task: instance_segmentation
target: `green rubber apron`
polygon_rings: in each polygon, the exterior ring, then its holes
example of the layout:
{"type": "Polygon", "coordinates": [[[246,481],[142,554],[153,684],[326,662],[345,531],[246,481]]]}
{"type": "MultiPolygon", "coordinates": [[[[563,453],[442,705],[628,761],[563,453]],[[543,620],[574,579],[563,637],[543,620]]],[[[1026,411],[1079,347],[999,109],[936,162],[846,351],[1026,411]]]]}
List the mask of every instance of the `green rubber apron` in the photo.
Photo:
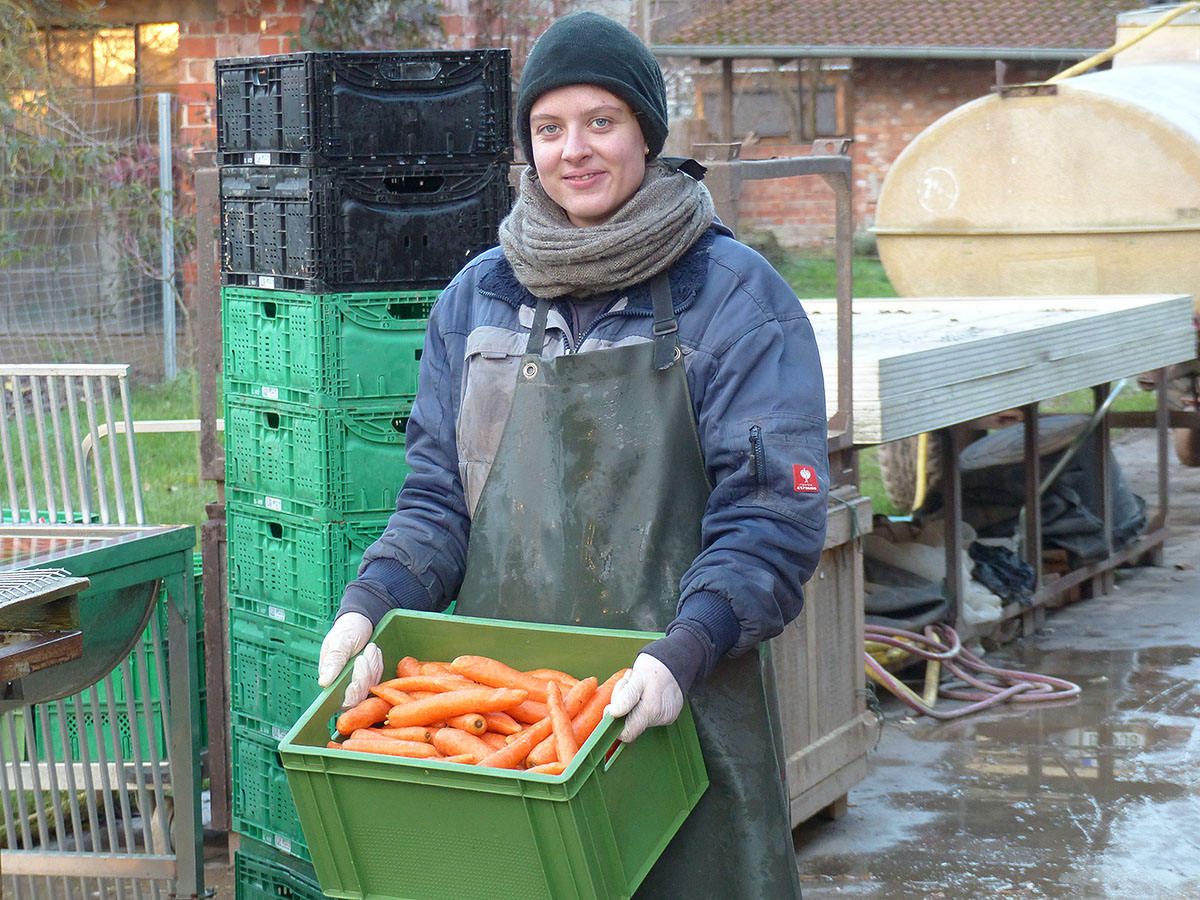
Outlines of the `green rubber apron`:
{"type": "MultiPolygon", "coordinates": [[[[662,275],[652,283],[655,341],[580,354],[541,358],[549,304],[540,300],[505,429],[473,517],[464,581],[454,610],[462,615],[567,625],[662,632],[675,616],[680,580],[701,549],[701,517],[710,493],[693,416],[667,280],[662,275]]],[[[779,715],[766,645],[759,651],[720,660],[711,674],[689,696],[711,785],[634,895],[638,898],[724,898],[786,900],[801,896],[792,844],[779,715]]]]}

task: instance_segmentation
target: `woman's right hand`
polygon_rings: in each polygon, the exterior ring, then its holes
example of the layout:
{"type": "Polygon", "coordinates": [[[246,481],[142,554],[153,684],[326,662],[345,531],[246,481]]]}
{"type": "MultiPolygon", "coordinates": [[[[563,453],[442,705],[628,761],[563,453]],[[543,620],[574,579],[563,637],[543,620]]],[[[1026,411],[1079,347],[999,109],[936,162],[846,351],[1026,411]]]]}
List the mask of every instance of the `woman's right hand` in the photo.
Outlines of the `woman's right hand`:
{"type": "Polygon", "coordinates": [[[351,657],[361,652],[354,664],[352,678],[346,690],[342,708],[354,707],[368,696],[371,688],[381,682],[383,671],[382,653],[376,645],[369,642],[373,627],[369,619],[360,613],[347,612],[337,618],[322,642],[318,664],[318,684],[322,687],[327,687],[337,679],[351,657]]]}

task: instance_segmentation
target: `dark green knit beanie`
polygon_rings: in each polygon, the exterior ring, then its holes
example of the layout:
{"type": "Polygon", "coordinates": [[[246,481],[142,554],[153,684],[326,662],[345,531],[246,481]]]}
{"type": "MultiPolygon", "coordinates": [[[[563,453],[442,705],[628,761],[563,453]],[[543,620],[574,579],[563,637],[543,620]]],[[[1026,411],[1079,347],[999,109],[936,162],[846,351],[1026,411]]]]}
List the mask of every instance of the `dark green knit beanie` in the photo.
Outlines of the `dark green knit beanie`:
{"type": "Polygon", "coordinates": [[[602,87],[628,103],[636,115],[652,158],[660,154],[668,132],[666,94],[661,68],[652,53],[629,29],[606,17],[590,12],[568,14],[554,22],[536,42],[529,55],[522,74],[517,100],[517,136],[527,161],[533,163],[529,112],[536,100],[549,91],[569,85],[586,84],[602,87]]]}

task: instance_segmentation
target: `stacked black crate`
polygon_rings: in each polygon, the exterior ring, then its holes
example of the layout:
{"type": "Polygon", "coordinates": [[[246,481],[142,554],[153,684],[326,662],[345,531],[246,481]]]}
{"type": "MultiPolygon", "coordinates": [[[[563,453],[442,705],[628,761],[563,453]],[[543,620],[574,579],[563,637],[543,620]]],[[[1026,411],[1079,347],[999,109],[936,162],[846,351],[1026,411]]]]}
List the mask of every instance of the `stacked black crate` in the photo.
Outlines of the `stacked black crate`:
{"type": "Polygon", "coordinates": [[[227,512],[231,622],[232,819],[236,831],[296,856],[308,856],[275,746],[315,694],[316,657],[346,582],[354,577],[365,548],[382,532],[405,474],[404,433],[414,397],[426,319],[439,291],[465,262],[496,242],[497,226],[512,204],[508,176],[511,142],[508,51],[312,52],[218,61],[216,69],[220,174],[227,512]]]}

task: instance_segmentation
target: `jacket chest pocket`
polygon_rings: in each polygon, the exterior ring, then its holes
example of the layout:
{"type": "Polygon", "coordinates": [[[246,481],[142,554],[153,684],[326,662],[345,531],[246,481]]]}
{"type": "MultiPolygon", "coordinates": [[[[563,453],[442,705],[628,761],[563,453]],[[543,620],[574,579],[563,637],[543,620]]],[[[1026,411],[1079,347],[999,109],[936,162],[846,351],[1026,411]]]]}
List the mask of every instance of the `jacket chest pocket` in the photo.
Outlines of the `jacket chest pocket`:
{"type": "Polygon", "coordinates": [[[456,425],[459,468],[469,509],[473,513],[495,456],[510,412],[521,359],[525,350],[527,336],[498,328],[480,328],[468,335],[465,351],[462,400],[456,425]]]}

